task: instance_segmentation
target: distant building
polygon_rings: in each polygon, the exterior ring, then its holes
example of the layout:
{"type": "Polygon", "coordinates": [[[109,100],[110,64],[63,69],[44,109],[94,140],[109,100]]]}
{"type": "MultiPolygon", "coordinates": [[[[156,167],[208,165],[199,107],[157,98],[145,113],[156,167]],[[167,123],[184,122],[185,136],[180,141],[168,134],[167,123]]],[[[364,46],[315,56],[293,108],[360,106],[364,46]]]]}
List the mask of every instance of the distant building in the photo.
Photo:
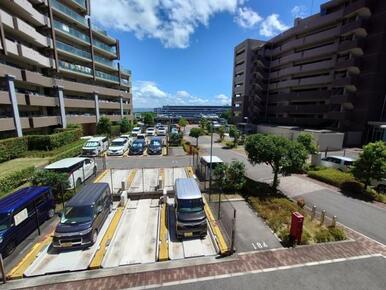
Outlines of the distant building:
{"type": "Polygon", "coordinates": [[[293,27],[266,41],[247,39],[235,47],[234,54],[232,105],[233,119],[239,123],[247,122],[257,124],[268,124],[317,129],[328,129],[345,133],[345,145],[356,145],[377,139],[386,140],[386,84],[385,80],[386,70],[386,17],[386,0],[333,0],[320,5],[320,12],[304,19],[296,19],[293,27]]]}
{"type": "Polygon", "coordinates": [[[218,118],[222,113],[227,111],[232,108],[229,106],[164,106],[161,108],[155,108],[153,112],[157,113],[157,117],[161,119],[166,118],[178,119],[182,117],[188,120],[198,120],[203,117],[208,118],[218,118]]]}

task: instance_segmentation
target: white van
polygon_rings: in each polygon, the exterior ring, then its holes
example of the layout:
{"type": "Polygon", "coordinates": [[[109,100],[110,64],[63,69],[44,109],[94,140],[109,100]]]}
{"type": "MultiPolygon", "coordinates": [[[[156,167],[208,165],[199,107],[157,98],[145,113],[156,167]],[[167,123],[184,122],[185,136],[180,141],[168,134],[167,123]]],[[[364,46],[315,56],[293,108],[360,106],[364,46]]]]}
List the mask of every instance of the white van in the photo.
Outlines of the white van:
{"type": "Polygon", "coordinates": [[[96,175],[97,171],[97,166],[93,159],[81,157],[76,157],[72,158],[68,158],[60,160],[49,165],[44,168],[47,170],[51,170],[56,172],[67,173],[69,174],[69,184],[70,184],[69,188],[72,189],[79,186],[86,180],[93,175],[96,175]]]}
{"type": "Polygon", "coordinates": [[[347,157],[339,156],[327,156],[329,157],[322,158],[320,164],[321,166],[335,168],[339,170],[346,171],[348,171],[353,164],[353,163],[355,160],[351,158],[347,157]]]}
{"type": "Polygon", "coordinates": [[[106,151],[108,147],[108,138],[106,137],[94,137],[90,139],[86,142],[86,143],[82,148],[82,155],[85,156],[97,156],[106,151]]]}

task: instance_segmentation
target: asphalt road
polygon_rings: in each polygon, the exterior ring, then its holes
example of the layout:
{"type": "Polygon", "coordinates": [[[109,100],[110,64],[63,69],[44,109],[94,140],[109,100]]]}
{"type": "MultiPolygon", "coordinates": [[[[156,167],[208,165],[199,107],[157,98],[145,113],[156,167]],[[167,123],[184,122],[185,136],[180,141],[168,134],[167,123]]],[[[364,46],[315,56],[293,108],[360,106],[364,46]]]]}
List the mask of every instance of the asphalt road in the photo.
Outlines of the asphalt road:
{"type": "MultiPolygon", "coordinates": [[[[106,157],[106,164],[107,168],[120,169],[147,168],[161,168],[184,167],[191,166],[192,162],[192,158],[186,155],[187,156],[140,156],[118,157],[106,157]]],[[[103,168],[103,158],[96,158],[97,165],[99,169],[103,168]]]]}
{"type": "Polygon", "coordinates": [[[164,287],[161,289],[168,289],[172,290],[177,289],[192,290],[219,289],[226,290],[241,289],[245,290],[266,289],[321,289],[325,290],[342,289],[368,289],[377,290],[386,289],[386,277],[385,273],[386,263],[386,259],[382,257],[372,257],[374,258],[361,259],[336,263],[318,265],[316,266],[308,266],[276,271],[262,273],[241,275],[227,278],[208,280],[192,283],[182,284],[164,287]]]}

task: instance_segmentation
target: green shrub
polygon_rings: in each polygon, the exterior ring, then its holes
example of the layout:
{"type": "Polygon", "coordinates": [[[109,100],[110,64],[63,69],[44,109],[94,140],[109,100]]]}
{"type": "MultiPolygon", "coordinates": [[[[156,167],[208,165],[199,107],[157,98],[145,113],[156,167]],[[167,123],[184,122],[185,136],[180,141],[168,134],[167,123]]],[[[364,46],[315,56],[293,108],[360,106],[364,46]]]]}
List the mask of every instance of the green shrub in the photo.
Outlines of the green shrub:
{"type": "Polygon", "coordinates": [[[28,181],[28,180],[35,170],[35,166],[31,166],[22,170],[14,172],[1,178],[0,179],[0,195],[2,195],[5,193],[9,192],[23,184],[28,181]]]}
{"type": "Polygon", "coordinates": [[[232,141],[226,141],[225,143],[225,147],[230,149],[235,147],[235,143],[232,141]]]}
{"type": "Polygon", "coordinates": [[[335,241],[339,241],[344,240],[346,239],[346,235],[343,229],[338,227],[329,227],[328,229],[331,235],[335,241]]]}
{"type": "Polygon", "coordinates": [[[78,128],[74,129],[70,129],[50,135],[32,135],[28,136],[28,150],[44,150],[49,151],[62,146],[73,142],[79,140],[82,135],[82,130],[78,128]]]}
{"type": "Polygon", "coordinates": [[[112,125],[111,128],[111,135],[114,136],[119,136],[121,132],[121,126],[119,125],[112,125]]]}
{"type": "Polygon", "coordinates": [[[306,245],[310,244],[311,240],[312,237],[310,233],[307,229],[303,228],[301,240],[300,244],[305,245],[306,245]]]}
{"type": "Polygon", "coordinates": [[[320,228],[315,234],[315,239],[318,243],[329,242],[334,240],[334,239],[329,230],[325,228],[320,228]]]}
{"type": "Polygon", "coordinates": [[[363,192],[363,187],[361,183],[357,181],[353,180],[354,181],[347,181],[342,183],[340,187],[342,192],[347,194],[354,195],[361,195],[363,192]]]}
{"type": "Polygon", "coordinates": [[[61,186],[63,186],[63,191],[67,188],[69,187],[68,175],[65,173],[61,173],[49,170],[42,169],[36,170],[30,180],[33,185],[38,186],[50,186],[52,189],[53,194],[57,197],[58,202],[61,198],[61,193],[62,191],[61,186]]]}
{"type": "Polygon", "coordinates": [[[11,138],[0,140],[0,162],[2,162],[20,157],[28,148],[27,140],[26,137],[17,137],[15,138],[11,138]]]}
{"type": "Polygon", "coordinates": [[[354,177],[349,173],[340,171],[336,169],[332,168],[328,168],[317,171],[310,171],[306,174],[310,177],[321,181],[330,184],[334,186],[339,187],[345,182],[352,181],[354,180],[354,177]]]}
{"type": "Polygon", "coordinates": [[[66,158],[74,157],[79,155],[82,153],[82,149],[84,142],[83,142],[79,144],[66,150],[54,156],[50,161],[53,162],[66,158]]]}

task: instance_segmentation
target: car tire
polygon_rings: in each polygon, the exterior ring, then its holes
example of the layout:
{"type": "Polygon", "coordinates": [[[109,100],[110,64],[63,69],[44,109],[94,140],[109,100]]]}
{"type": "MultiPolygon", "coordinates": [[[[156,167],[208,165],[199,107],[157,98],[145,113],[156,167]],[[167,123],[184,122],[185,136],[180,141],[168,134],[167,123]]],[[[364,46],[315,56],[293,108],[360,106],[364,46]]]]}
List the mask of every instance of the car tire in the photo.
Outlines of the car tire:
{"type": "Polygon", "coordinates": [[[94,245],[96,243],[98,235],[98,231],[96,230],[95,230],[92,235],[92,245],[94,245]]]}
{"type": "Polygon", "coordinates": [[[48,218],[50,219],[54,217],[55,215],[55,211],[53,208],[49,210],[48,213],[48,218]]]}
{"type": "Polygon", "coordinates": [[[16,242],[17,241],[13,240],[11,241],[7,244],[7,245],[4,250],[4,257],[6,257],[12,254],[14,251],[16,247],[16,242]]]}
{"type": "Polygon", "coordinates": [[[96,176],[97,174],[97,168],[98,167],[94,166],[93,171],[93,175],[96,176]]]}

